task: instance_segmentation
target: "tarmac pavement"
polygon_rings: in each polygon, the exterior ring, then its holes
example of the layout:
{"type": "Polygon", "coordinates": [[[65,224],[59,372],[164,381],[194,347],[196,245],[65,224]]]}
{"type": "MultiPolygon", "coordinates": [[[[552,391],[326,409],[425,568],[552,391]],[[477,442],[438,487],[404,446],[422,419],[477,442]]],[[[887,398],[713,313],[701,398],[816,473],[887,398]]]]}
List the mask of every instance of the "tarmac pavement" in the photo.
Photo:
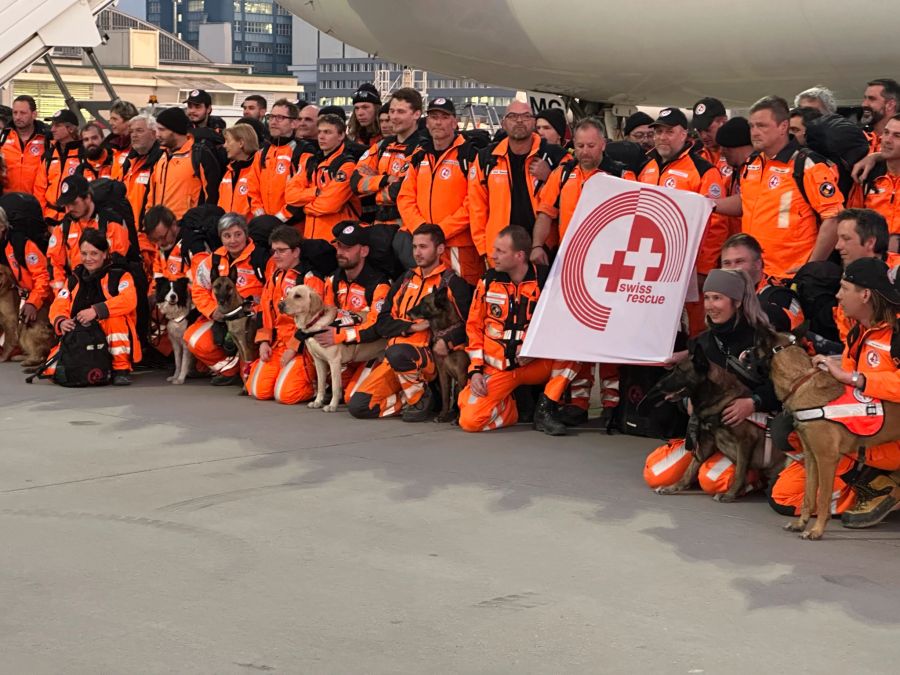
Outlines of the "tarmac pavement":
{"type": "Polygon", "coordinates": [[[834,521],[823,542],[807,542],[780,529],[786,519],[772,512],[760,496],[722,505],[699,493],[659,497],[642,484],[643,461],[655,441],[584,430],[567,438],[550,438],[525,427],[473,435],[447,425],[353,420],[343,410],[335,414],[239,398],[236,388],[213,388],[201,380],[173,387],[158,373],[139,375],[133,387],[66,390],[46,383],[24,384],[17,365],[0,363],[0,673],[47,673],[885,673],[898,671],[900,610],[900,516],[869,531],[848,531],[834,521]]]}

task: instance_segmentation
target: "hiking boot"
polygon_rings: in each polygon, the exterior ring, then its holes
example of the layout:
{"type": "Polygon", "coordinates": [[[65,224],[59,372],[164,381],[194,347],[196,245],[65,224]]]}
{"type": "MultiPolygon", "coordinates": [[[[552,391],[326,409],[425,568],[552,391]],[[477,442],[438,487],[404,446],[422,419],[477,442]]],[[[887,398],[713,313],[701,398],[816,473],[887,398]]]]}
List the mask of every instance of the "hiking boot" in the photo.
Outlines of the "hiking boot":
{"type": "Polygon", "coordinates": [[[128,376],[128,371],[113,371],[111,381],[112,386],[127,386],[132,384],[132,380],[128,376]]]}
{"type": "Polygon", "coordinates": [[[559,416],[560,420],[568,427],[575,427],[585,424],[588,420],[588,412],[587,410],[575,405],[568,404],[561,407],[559,416]]]}
{"type": "Polygon", "coordinates": [[[541,394],[534,412],[533,424],[533,428],[552,436],[562,436],[567,435],[567,426],[560,420],[559,404],[550,400],[545,394],[541,394]]]}
{"type": "Polygon", "coordinates": [[[890,495],[898,485],[886,475],[881,475],[876,477],[866,485],[860,485],[854,486],[859,497],[856,505],[842,514],[841,519],[844,527],[856,529],[871,527],[881,522],[893,509],[898,503],[898,499],[890,495]]]}
{"type": "Polygon", "coordinates": [[[415,404],[409,404],[403,409],[401,417],[404,422],[411,422],[411,423],[428,421],[434,415],[431,409],[433,397],[430,388],[426,386],[420,399],[415,404]]]}
{"type": "Polygon", "coordinates": [[[213,386],[232,386],[241,383],[241,378],[237,375],[228,376],[226,375],[216,375],[211,378],[210,383],[213,386]]]}

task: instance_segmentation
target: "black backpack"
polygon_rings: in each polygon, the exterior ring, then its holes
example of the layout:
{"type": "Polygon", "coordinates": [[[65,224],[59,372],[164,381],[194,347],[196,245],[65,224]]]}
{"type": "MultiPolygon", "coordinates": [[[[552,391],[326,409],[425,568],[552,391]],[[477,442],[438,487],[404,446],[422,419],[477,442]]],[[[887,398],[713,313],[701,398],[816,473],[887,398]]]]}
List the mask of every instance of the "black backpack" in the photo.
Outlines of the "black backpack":
{"type": "Polygon", "coordinates": [[[836,114],[827,114],[806,124],[806,141],[809,149],[821,155],[835,164],[839,174],[838,186],[845,197],[849,196],[853,183],[851,172],[854,165],[868,154],[870,149],[868,141],[863,130],[850,120],[836,114]]]}
{"type": "MultiPolygon", "coordinates": [[[[112,221],[121,222],[127,229],[129,240],[129,249],[126,257],[131,262],[141,262],[140,248],[133,209],[127,198],[127,189],[124,183],[108,178],[101,178],[91,182],[91,195],[96,207],[98,218],[103,227],[104,233],[106,224],[112,221]]],[[[68,232],[66,228],[65,237],[68,232]]]]}
{"type": "Polygon", "coordinates": [[[658,405],[658,401],[645,400],[645,396],[668,371],[664,368],[652,366],[622,365],[619,369],[619,384],[620,402],[613,415],[610,426],[625,434],[662,439],[682,438],[686,435],[688,416],[676,403],[665,401],[658,405]]]}
{"type": "Polygon", "coordinates": [[[832,310],[837,305],[836,294],[839,289],[842,276],[841,266],[829,261],[814,261],[806,264],[797,271],[791,286],[798,298],[810,331],[829,340],[840,341],[840,336],[834,320],[832,310]]]}
{"type": "Polygon", "coordinates": [[[216,204],[208,203],[199,205],[188,210],[181,219],[182,247],[183,255],[194,255],[208,251],[214,251],[222,245],[217,228],[218,221],[226,212],[216,204]]]}
{"type": "MultiPolygon", "coordinates": [[[[28,241],[32,241],[44,254],[47,250],[49,241],[49,231],[45,223],[41,206],[37,199],[31,194],[19,192],[13,192],[0,195],[0,206],[5,212],[10,225],[8,235],[8,239],[12,247],[15,259],[21,268],[26,266],[25,248],[28,241]]],[[[4,249],[0,248],[0,258],[6,263],[4,249]]]]}
{"type": "Polygon", "coordinates": [[[51,378],[53,382],[65,387],[81,387],[106,385],[110,383],[112,374],[112,361],[105,333],[97,322],[93,322],[86,326],[76,323],[76,327],[61,338],[59,349],[55,358],[55,371],[51,378]]]}

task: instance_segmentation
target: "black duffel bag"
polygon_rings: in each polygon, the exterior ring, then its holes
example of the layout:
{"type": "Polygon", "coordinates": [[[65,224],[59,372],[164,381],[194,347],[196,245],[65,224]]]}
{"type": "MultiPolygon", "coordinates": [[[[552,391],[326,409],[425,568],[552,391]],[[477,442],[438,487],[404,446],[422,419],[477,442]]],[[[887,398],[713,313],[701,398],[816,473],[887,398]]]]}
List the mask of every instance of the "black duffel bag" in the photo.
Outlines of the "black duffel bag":
{"type": "Polygon", "coordinates": [[[652,400],[645,398],[647,394],[668,371],[662,367],[651,366],[623,365],[619,368],[619,384],[620,402],[614,412],[611,427],[625,434],[662,439],[684,438],[686,431],[688,416],[678,404],[663,400],[657,397],[652,400]]]}

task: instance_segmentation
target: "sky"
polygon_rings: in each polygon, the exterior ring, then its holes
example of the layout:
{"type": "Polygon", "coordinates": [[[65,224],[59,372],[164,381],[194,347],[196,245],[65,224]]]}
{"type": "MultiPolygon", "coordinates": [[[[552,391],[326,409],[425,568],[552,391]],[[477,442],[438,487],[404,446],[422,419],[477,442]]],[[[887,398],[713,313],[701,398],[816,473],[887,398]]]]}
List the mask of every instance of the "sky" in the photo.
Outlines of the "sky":
{"type": "Polygon", "coordinates": [[[119,0],[117,7],[120,11],[145,20],[146,0],[119,0]]]}

